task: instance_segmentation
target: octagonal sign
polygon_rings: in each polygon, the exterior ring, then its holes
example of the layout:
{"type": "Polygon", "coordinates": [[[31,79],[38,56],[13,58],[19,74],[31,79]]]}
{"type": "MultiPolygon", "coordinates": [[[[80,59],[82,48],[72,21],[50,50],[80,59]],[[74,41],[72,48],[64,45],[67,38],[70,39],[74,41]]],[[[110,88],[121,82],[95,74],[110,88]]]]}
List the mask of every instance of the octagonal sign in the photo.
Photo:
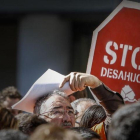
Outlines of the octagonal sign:
{"type": "Polygon", "coordinates": [[[126,102],[132,103],[136,101],[140,98],[140,3],[133,2],[129,1],[123,1],[108,17],[93,33],[93,35],[90,53],[88,62],[87,71],[87,72],[96,76],[108,86],[113,90],[114,90],[120,93],[124,99],[125,103],[126,102]]]}

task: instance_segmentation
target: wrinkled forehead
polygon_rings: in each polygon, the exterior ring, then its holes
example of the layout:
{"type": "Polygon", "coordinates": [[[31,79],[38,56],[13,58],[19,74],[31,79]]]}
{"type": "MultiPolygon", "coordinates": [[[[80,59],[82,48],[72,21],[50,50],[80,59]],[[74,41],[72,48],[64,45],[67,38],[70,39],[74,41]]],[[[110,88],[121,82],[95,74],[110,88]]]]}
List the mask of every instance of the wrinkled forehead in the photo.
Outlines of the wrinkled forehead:
{"type": "Polygon", "coordinates": [[[60,107],[64,109],[72,108],[70,102],[65,98],[61,96],[57,95],[54,95],[52,96],[47,99],[45,99],[47,100],[42,103],[40,113],[42,113],[48,111],[49,111],[55,108],[60,107]]]}

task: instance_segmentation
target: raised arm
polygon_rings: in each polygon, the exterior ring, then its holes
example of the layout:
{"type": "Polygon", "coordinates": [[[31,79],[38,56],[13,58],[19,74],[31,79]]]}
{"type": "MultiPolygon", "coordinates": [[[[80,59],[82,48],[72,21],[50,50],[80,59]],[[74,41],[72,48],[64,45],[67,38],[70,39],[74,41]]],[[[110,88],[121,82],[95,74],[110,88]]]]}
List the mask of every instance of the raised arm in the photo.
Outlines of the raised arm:
{"type": "Polygon", "coordinates": [[[88,86],[91,88],[95,88],[101,85],[102,83],[97,77],[89,74],[84,73],[72,72],[70,74],[65,76],[61,84],[60,83],[60,88],[63,87],[66,82],[69,82],[70,88],[74,91],[80,91],[85,89],[87,85],[88,86]]]}
{"type": "Polygon", "coordinates": [[[111,115],[118,109],[118,107],[124,104],[123,100],[120,94],[115,92],[111,90],[102,83],[96,76],[84,73],[73,72],[68,75],[64,77],[64,79],[60,85],[60,89],[66,82],[69,82],[70,88],[74,91],[80,91],[85,89],[87,85],[89,87],[93,93],[97,98],[99,101],[99,102],[105,109],[108,114],[111,115]]]}

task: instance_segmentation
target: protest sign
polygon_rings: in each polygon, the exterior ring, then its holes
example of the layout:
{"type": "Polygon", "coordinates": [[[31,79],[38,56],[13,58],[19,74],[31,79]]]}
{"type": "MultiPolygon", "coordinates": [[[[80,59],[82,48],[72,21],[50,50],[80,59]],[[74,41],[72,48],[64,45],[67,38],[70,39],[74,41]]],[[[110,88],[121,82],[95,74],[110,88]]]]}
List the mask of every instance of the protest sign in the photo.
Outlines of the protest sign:
{"type": "Polygon", "coordinates": [[[87,69],[87,73],[93,74],[94,75],[98,77],[108,86],[113,90],[119,92],[122,96],[125,99],[123,100],[130,103],[137,101],[140,97],[140,3],[133,2],[129,1],[123,1],[107,18],[93,33],[93,35],[90,53],[88,63],[87,69]]]}

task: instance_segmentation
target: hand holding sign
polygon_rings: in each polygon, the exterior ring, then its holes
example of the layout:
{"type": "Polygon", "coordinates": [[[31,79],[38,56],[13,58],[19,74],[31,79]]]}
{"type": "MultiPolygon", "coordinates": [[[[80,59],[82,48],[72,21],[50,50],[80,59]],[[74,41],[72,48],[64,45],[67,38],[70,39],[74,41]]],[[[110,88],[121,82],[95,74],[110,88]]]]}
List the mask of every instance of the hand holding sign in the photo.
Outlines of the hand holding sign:
{"type": "Polygon", "coordinates": [[[131,88],[133,92],[125,94],[126,92],[123,93],[123,95],[128,95],[126,96],[123,96],[125,101],[127,97],[127,102],[134,102],[140,98],[139,90],[140,82],[140,42],[139,40],[140,36],[140,3],[133,2],[129,1],[123,1],[107,18],[93,33],[92,43],[91,46],[89,59],[87,68],[87,72],[96,76],[101,80],[106,83],[106,85],[110,87],[115,91],[121,93],[122,89],[129,90],[130,86],[131,88]],[[132,100],[132,98],[134,94],[132,93],[135,93],[136,97],[135,95],[136,100],[132,100]],[[130,85],[128,86],[124,86],[126,85],[130,85]]]}

